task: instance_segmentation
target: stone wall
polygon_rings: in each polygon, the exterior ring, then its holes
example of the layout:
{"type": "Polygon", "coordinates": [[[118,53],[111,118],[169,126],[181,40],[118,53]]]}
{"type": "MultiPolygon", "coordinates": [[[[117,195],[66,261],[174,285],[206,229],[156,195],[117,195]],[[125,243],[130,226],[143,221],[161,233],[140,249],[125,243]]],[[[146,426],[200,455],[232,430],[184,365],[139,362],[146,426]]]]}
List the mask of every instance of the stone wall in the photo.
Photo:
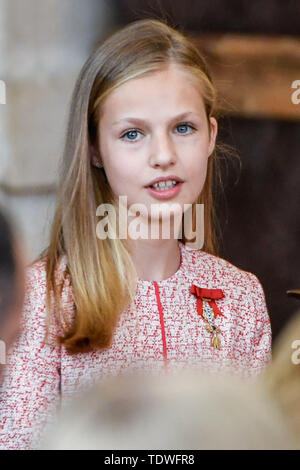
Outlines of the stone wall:
{"type": "Polygon", "coordinates": [[[58,166],[62,153],[69,101],[79,71],[95,43],[108,32],[114,23],[115,14],[111,2],[95,0],[0,0],[0,78],[6,84],[6,104],[0,104],[0,201],[12,215],[20,229],[23,239],[28,261],[32,261],[47,244],[49,223],[53,214],[58,166]]]}

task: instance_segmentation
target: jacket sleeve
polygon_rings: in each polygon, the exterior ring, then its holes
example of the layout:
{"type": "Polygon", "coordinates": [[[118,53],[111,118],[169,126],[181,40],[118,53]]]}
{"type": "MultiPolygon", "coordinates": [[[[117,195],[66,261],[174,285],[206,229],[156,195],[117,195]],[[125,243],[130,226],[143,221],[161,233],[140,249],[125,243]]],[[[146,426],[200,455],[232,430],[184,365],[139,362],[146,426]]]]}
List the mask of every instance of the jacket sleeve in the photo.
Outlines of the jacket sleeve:
{"type": "Polygon", "coordinates": [[[56,345],[51,331],[48,344],[45,343],[46,317],[45,301],[46,297],[46,281],[45,266],[41,260],[28,268],[26,274],[26,290],[20,327],[20,334],[7,353],[6,362],[4,368],[0,393],[0,449],[28,449],[37,448],[43,429],[50,417],[54,415],[60,400],[60,346],[56,345]]]}
{"type": "Polygon", "coordinates": [[[255,328],[253,332],[253,349],[250,367],[250,372],[253,377],[263,372],[271,363],[272,359],[272,335],[271,324],[263,288],[257,277],[253,273],[248,273],[250,277],[251,289],[251,301],[255,316],[255,328]]]}

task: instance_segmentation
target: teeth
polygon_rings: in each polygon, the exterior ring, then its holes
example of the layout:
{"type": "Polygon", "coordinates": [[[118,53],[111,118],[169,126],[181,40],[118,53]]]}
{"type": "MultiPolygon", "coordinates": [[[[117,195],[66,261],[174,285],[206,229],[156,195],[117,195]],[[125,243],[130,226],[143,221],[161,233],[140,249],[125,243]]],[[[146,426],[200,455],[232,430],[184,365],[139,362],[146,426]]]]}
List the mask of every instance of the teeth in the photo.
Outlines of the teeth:
{"type": "Polygon", "coordinates": [[[164,181],[156,183],[153,186],[154,188],[159,190],[163,190],[171,188],[176,185],[177,182],[173,180],[167,180],[169,181],[164,181]]]}

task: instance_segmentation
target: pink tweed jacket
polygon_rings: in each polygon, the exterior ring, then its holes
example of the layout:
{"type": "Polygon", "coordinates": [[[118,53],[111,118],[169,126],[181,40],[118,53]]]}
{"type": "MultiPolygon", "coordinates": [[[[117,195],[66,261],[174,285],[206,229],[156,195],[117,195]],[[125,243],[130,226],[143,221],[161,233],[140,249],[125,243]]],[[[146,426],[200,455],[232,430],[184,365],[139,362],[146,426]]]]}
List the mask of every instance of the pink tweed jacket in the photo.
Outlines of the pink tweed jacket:
{"type": "MultiPolygon", "coordinates": [[[[27,270],[27,287],[21,325],[21,333],[9,351],[1,390],[0,407],[0,448],[5,449],[28,449],[37,448],[46,425],[52,418],[60,405],[66,403],[78,393],[109,376],[136,371],[147,373],[172,373],[185,368],[193,368],[219,372],[228,371],[236,373],[248,379],[261,373],[271,361],[271,327],[262,286],[255,275],[240,269],[225,260],[199,250],[192,250],[180,242],[181,262],[178,271],[167,279],[160,281],[138,280],[135,298],[128,308],[122,312],[115,332],[112,346],[106,350],[71,355],[55,342],[57,331],[53,330],[50,341],[46,344],[44,340],[46,316],[45,302],[46,288],[45,259],[34,263],[27,270]],[[225,297],[215,302],[222,314],[217,316],[215,323],[219,329],[220,349],[213,347],[211,333],[206,329],[207,323],[197,310],[197,297],[191,293],[191,284],[206,289],[222,289],[225,297]]],[[[67,309],[73,310],[72,288],[67,284],[62,294],[67,309]]]]}

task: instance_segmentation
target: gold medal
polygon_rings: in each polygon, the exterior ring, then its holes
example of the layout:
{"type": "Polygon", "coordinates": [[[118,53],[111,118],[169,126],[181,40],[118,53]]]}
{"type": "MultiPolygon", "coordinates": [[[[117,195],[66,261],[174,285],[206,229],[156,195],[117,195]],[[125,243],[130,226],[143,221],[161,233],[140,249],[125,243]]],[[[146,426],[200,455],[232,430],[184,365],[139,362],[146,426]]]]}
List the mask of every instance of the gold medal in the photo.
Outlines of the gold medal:
{"type": "Polygon", "coordinates": [[[223,291],[220,289],[207,289],[198,287],[193,284],[191,288],[191,293],[197,296],[197,308],[199,315],[203,317],[207,322],[206,330],[212,334],[212,346],[217,349],[220,349],[220,340],[218,336],[221,332],[218,326],[215,325],[215,318],[218,314],[224,316],[216,305],[215,301],[224,297],[223,291]]]}

